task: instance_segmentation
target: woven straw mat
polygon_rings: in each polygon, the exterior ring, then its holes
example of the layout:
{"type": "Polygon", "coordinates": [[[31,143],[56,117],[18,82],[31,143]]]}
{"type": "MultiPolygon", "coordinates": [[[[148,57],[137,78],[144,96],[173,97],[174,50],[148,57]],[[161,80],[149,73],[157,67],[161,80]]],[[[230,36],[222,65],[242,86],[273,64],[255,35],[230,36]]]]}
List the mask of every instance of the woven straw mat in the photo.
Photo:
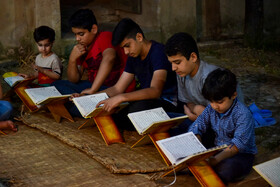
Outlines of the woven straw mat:
{"type": "Polygon", "coordinates": [[[150,180],[149,179],[147,174],[139,174],[123,175],[113,174],[102,165],[79,150],[68,145],[47,134],[19,123],[19,131],[15,133],[11,133],[7,135],[0,135],[0,162],[0,181],[5,182],[7,186],[45,186],[106,186],[112,186],[116,187],[131,186],[156,186],[155,182],[150,180]]]}
{"type": "Polygon", "coordinates": [[[122,173],[126,174],[133,173],[145,173],[169,170],[171,167],[167,167],[159,153],[153,145],[147,145],[134,148],[130,148],[135,142],[141,138],[137,133],[138,132],[124,131],[122,134],[126,144],[121,144],[117,143],[107,146],[104,141],[98,129],[95,125],[89,125],[78,130],[78,127],[86,121],[84,119],[76,118],[74,123],[64,119],[59,123],[55,122],[50,113],[43,110],[40,111],[35,113],[25,113],[23,116],[23,122],[30,127],[36,128],[55,137],[69,145],[74,147],[84,152],[102,164],[113,173],[122,173]]]}

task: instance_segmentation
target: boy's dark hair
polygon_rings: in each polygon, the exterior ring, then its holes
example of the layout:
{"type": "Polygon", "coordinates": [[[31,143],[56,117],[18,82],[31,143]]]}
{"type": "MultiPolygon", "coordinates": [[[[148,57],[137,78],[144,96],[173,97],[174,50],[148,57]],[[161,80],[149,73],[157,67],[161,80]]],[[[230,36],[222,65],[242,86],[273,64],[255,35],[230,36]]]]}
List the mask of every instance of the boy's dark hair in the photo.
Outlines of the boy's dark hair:
{"type": "Polygon", "coordinates": [[[174,56],[178,54],[180,54],[184,56],[188,61],[192,52],[195,52],[198,58],[199,58],[199,54],[196,42],[192,36],[186,33],[181,32],[175,34],[168,39],[165,46],[165,52],[167,56],[174,56]]]}
{"type": "Polygon", "coordinates": [[[114,29],[112,39],[112,44],[115,46],[119,45],[125,38],[131,38],[136,39],[136,37],[137,33],[141,33],[145,39],[145,37],[144,34],[142,30],[139,25],[129,18],[123,18],[117,25],[114,29]]]}
{"type": "Polygon", "coordinates": [[[97,25],[97,21],[95,16],[92,10],[88,9],[80,9],[74,13],[70,18],[69,20],[69,24],[71,28],[77,28],[88,29],[86,30],[91,31],[92,27],[94,24],[97,25]]]}
{"type": "Polygon", "coordinates": [[[33,33],[34,38],[37,43],[40,41],[47,39],[49,39],[50,42],[54,42],[55,38],[55,31],[51,28],[47,26],[41,26],[37,28],[36,27],[33,33]]]}
{"type": "Polygon", "coordinates": [[[228,97],[231,98],[236,91],[237,83],[236,76],[230,70],[226,69],[222,69],[218,68],[210,73],[209,74],[206,79],[202,90],[202,94],[204,98],[210,101],[218,101],[224,98],[224,97],[228,97]]]}

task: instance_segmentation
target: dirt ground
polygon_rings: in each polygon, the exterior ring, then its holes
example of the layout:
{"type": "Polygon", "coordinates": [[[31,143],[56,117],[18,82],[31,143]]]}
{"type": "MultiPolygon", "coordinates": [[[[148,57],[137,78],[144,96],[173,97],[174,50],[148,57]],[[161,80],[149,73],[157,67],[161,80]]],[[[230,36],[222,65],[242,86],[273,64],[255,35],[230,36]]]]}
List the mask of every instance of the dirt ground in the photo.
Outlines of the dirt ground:
{"type": "MultiPolygon", "coordinates": [[[[162,186],[166,185],[172,181],[174,177],[170,176],[165,179],[154,181],[150,181],[143,175],[123,176],[111,174],[98,163],[91,158],[75,149],[63,144],[54,138],[44,134],[41,142],[31,136],[35,137],[40,133],[33,129],[20,124],[20,131],[16,133],[12,133],[7,136],[0,136],[1,140],[0,163],[0,176],[2,183],[8,186],[113,186],[162,186]],[[39,148],[41,143],[42,147],[45,143],[53,145],[47,150],[40,150],[40,154],[29,155],[31,159],[28,162],[20,159],[22,154],[27,154],[33,146],[39,148]],[[42,165],[48,172],[47,176],[43,176],[35,171],[31,173],[25,173],[23,169],[29,167],[33,164],[42,165]],[[26,142],[20,142],[20,136],[30,136],[30,141],[26,142]],[[41,183],[32,183],[32,178],[41,177],[41,183]],[[22,173],[22,177],[12,175],[17,172],[19,169],[22,173]],[[54,161],[64,163],[64,165],[53,166],[54,161]],[[87,172],[84,168],[89,166],[83,165],[89,162],[91,166],[87,172]],[[61,157],[53,156],[58,150],[61,157]],[[74,158],[66,154],[67,150],[74,158]],[[68,163],[74,163],[71,168],[68,163]],[[63,180],[56,176],[62,176],[63,180]],[[76,179],[70,178],[76,175],[76,179]]],[[[280,156],[280,128],[279,124],[280,118],[280,51],[267,51],[245,48],[238,44],[224,45],[217,44],[209,46],[200,43],[200,55],[202,60],[230,69],[236,74],[244,94],[245,104],[249,105],[254,102],[259,107],[263,109],[268,109],[273,112],[273,116],[277,121],[276,125],[256,129],[256,140],[258,151],[255,162],[257,164],[280,156]]],[[[256,172],[252,171],[250,175],[243,181],[231,184],[228,186],[269,186],[256,172]]],[[[177,181],[174,186],[200,186],[189,173],[183,172],[178,175],[177,181]]],[[[0,74],[2,75],[6,72],[10,71],[27,72],[26,68],[19,68],[16,62],[12,61],[0,64],[0,74]]],[[[9,89],[7,85],[1,80],[4,91],[9,89]]],[[[17,109],[19,103],[12,103],[17,109]]],[[[16,110],[15,115],[20,114],[16,110]]]]}

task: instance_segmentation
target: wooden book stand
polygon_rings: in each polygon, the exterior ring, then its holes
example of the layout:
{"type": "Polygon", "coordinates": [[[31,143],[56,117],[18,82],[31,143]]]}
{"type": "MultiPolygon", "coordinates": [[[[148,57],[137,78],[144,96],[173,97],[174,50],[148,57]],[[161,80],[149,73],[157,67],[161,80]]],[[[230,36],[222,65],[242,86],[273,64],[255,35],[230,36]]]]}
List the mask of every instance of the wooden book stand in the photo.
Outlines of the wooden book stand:
{"type": "MultiPolygon", "coordinates": [[[[207,187],[213,187],[211,186],[220,187],[225,187],[225,185],[208,163],[204,160],[210,156],[209,154],[204,154],[203,157],[198,158],[194,159],[191,159],[187,162],[179,165],[174,168],[175,172],[183,169],[188,168],[196,178],[201,185],[207,187]]],[[[152,142],[162,157],[167,166],[171,166],[171,163],[163,152],[159,147],[156,142],[156,141],[170,137],[170,135],[168,131],[173,125],[174,124],[170,124],[158,129],[152,131],[154,132],[151,132],[145,135],[133,145],[132,146],[131,148],[144,145],[152,142]]],[[[163,177],[173,172],[173,170],[171,170],[160,176],[163,177]]],[[[211,155],[213,154],[212,152],[211,155]]]]}
{"type": "Polygon", "coordinates": [[[195,162],[188,164],[188,168],[196,178],[201,185],[201,186],[206,187],[214,187],[212,186],[219,187],[227,187],[219,177],[208,163],[204,160],[203,161],[195,162]]]}
{"type": "Polygon", "coordinates": [[[224,187],[226,186],[223,182],[215,172],[205,159],[209,157],[209,155],[205,154],[203,157],[192,159],[185,163],[183,163],[175,167],[174,169],[167,172],[162,175],[161,178],[162,178],[167,175],[173,173],[173,170],[175,170],[175,172],[188,168],[195,177],[200,184],[204,187],[224,187]]]}
{"type": "Polygon", "coordinates": [[[125,143],[123,138],[122,138],[121,134],[118,129],[116,125],[111,116],[111,115],[103,115],[98,116],[90,118],[77,129],[80,129],[85,125],[87,124],[92,125],[95,123],[99,130],[107,146],[108,145],[115,143],[125,143]]]}
{"type": "Polygon", "coordinates": [[[29,85],[19,85],[21,84],[17,85],[14,89],[15,92],[21,100],[26,108],[31,112],[35,112],[35,111],[39,110],[39,106],[38,106],[32,102],[32,101],[29,97],[24,90],[30,87],[27,86],[29,85]]]}
{"type": "Polygon", "coordinates": [[[149,143],[153,143],[155,147],[156,147],[166,164],[169,166],[172,164],[170,162],[165,155],[158,146],[156,142],[156,141],[170,137],[170,135],[168,132],[169,129],[174,126],[174,123],[164,123],[166,124],[153,128],[151,128],[147,134],[146,134],[141,138],[134,144],[130,147],[132,148],[145,145],[149,143]]]}
{"type": "MultiPolygon", "coordinates": [[[[66,108],[65,109],[64,103],[68,101],[69,100],[66,98],[61,99],[59,98],[45,105],[49,110],[54,118],[56,122],[60,122],[62,117],[63,118],[67,119],[71,122],[74,122],[74,120],[66,108]]],[[[30,83],[34,80],[30,79],[30,81],[24,81],[20,83],[13,88],[14,91],[19,97],[22,101],[25,107],[26,106],[30,112],[35,112],[39,110],[41,106],[34,104],[33,102],[27,94],[26,95],[25,89],[30,88],[30,83]]],[[[34,86],[37,87],[39,86],[34,86]]]]}
{"type": "Polygon", "coordinates": [[[171,164],[167,157],[165,155],[158,146],[156,142],[156,141],[170,137],[169,133],[167,132],[159,132],[155,133],[150,133],[145,135],[134,144],[130,147],[132,148],[142,146],[151,143],[153,143],[156,148],[159,152],[167,166],[170,166],[171,164]]]}
{"type": "Polygon", "coordinates": [[[63,118],[67,119],[71,122],[74,122],[74,120],[68,111],[65,107],[64,105],[68,100],[68,98],[60,98],[62,99],[57,99],[45,105],[49,110],[54,118],[56,122],[60,123],[62,117],[63,118]]]}

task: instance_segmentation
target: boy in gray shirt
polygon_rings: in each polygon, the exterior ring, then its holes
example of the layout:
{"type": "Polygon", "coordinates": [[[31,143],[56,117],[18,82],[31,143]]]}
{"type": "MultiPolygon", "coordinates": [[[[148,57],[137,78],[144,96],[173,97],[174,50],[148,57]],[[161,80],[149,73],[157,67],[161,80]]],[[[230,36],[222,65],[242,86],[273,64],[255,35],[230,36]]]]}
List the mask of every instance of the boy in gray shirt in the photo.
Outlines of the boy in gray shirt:
{"type": "MultiPolygon", "coordinates": [[[[202,95],[202,90],[205,80],[210,72],[220,67],[213,65],[209,64],[199,59],[199,53],[196,42],[190,34],[184,33],[176,33],[170,38],[168,40],[165,46],[165,52],[168,57],[168,59],[172,65],[172,70],[177,73],[178,91],[178,97],[179,103],[183,108],[184,113],[189,116],[189,120],[188,124],[192,123],[202,113],[205,108],[209,103],[202,95]]],[[[243,96],[240,87],[237,87],[238,97],[239,101],[244,102],[243,96]]]]}

